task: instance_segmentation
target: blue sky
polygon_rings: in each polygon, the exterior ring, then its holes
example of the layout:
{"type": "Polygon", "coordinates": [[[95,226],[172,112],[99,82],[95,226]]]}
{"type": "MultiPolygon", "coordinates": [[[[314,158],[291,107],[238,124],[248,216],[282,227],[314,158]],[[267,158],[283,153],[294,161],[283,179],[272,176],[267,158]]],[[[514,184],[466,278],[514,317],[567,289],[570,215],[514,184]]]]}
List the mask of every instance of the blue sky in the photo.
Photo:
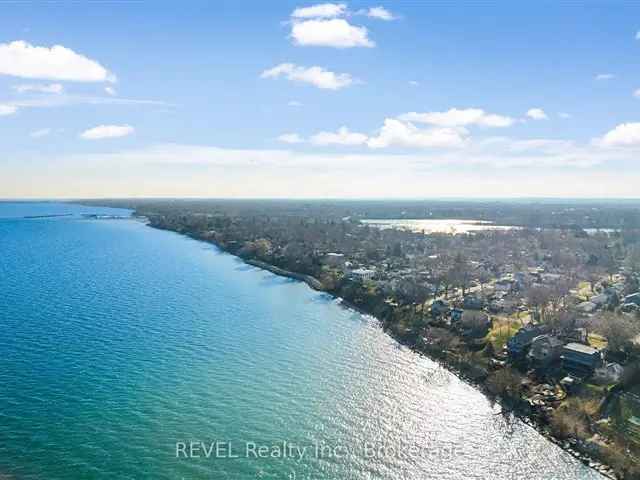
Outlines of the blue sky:
{"type": "Polygon", "coordinates": [[[555,2],[471,2],[454,4],[400,1],[331,3],[275,2],[103,2],[86,5],[77,2],[9,3],[0,7],[0,197],[187,196],[228,197],[487,197],[506,196],[637,197],[640,168],[640,100],[639,41],[640,9],[629,2],[589,2],[560,5],[555,2]]]}

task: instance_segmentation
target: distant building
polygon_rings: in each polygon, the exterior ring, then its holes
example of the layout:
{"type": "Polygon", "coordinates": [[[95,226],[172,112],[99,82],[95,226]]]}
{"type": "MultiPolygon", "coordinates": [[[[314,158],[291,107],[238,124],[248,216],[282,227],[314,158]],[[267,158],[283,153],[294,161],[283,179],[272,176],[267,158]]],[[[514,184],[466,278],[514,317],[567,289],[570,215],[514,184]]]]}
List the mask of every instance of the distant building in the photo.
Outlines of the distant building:
{"type": "Polygon", "coordinates": [[[576,343],[569,343],[563,347],[561,358],[562,362],[562,367],[568,372],[575,375],[584,377],[589,376],[601,365],[602,361],[601,354],[599,350],[587,345],[576,343]]]}
{"type": "Polygon", "coordinates": [[[503,278],[498,280],[494,283],[494,287],[496,291],[500,291],[507,292],[511,290],[512,288],[514,283],[513,279],[507,278],[503,278]]]}
{"type": "Polygon", "coordinates": [[[327,253],[323,259],[323,264],[333,267],[344,267],[346,259],[344,254],[338,253],[327,253]]]}
{"type": "Polygon", "coordinates": [[[367,281],[372,279],[375,274],[375,271],[371,269],[359,268],[349,272],[350,277],[356,280],[363,281],[367,281]]]}

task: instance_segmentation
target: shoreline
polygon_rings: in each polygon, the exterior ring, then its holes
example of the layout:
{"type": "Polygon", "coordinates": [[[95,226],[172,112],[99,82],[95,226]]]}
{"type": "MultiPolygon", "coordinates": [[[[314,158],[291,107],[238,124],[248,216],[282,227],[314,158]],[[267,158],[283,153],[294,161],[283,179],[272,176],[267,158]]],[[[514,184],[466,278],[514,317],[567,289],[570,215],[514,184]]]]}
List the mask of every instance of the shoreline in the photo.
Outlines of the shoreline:
{"type": "MultiPolygon", "coordinates": [[[[341,303],[344,307],[374,318],[382,328],[383,332],[399,344],[410,348],[412,352],[425,357],[443,367],[450,373],[477,390],[485,396],[489,401],[498,403],[503,410],[497,414],[502,414],[506,404],[512,403],[509,398],[502,398],[490,392],[486,385],[466,374],[452,362],[446,360],[446,356],[441,358],[419,349],[415,343],[411,343],[387,329],[381,319],[373,313],[366,310],[332,291],[325,289],[321,281],[314,277],[287,270],[259,260],[244,258],[230,251],[209,238],[201,238],[188,232],[180,232],[155,226],[147,221],[146,225],[152,228],[173,232],[192,239],[213,245],[222,252],[239,259],[244,263],[270,272],[281,277],[289,278],[306,283],[311,288],[316,291],[328,294],[341,303]]],[[[604,478],[608,478],[613,480],[622,479],[612,467],[586,451],[581,451],[579,439],[565,440],[555,437],[551,432],[538,422],[533,414],[524,412],[517,402],[513,402],[513,408],[503,413],[512,414],[528,426],[583,464],[598,473],[604,478]]],[[[132,218],[136,217],[135,213],[132,218]]]]}
{"type": "MultiPolygon", "coordinates": [[[[263,269],[280,276],[294,279],[305,283],[314,290],[329,293],[323,288],[323,284],[317,279],[309,275],[301,274],[287,270],[281,268],[258,260],[250,259],[244,259],[225,250],[221,249],[223,251],[243,260],[247,264],[263,269]]],[[[217,245],[218,248],[221,248],[217,245]]]]}

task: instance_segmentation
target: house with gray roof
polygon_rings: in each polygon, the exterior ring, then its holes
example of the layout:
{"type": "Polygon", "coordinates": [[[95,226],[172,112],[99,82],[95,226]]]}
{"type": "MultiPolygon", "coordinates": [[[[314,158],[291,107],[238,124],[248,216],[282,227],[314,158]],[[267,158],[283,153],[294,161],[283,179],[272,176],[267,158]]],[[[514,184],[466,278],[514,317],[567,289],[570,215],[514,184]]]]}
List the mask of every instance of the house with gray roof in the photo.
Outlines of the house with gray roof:
{"type": "Polygon", "coordinates": [[[586,377],[592,375],[595,369],[599,367],[602,363],[602,359],[601,352],[597,349],[590,346],[578,343],[569,343],[563,347],[561,357],[563,369],[575,376],[586,377]]]}

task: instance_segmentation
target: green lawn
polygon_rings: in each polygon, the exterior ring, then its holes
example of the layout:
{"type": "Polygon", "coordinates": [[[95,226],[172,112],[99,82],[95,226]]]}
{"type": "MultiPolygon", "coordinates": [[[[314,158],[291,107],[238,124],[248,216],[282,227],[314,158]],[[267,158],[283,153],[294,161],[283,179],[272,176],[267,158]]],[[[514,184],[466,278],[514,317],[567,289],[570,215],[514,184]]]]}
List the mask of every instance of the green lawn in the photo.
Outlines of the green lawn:
{"type": "Polygon", "coordinates": [[[502,317],[503,318],[494,318],[493,327],[487,335],[486,340],[492,343],[495,351],[501,350],[509,339],[518,331],[521,326],[521,322],[510,319],[502,317]]]}

